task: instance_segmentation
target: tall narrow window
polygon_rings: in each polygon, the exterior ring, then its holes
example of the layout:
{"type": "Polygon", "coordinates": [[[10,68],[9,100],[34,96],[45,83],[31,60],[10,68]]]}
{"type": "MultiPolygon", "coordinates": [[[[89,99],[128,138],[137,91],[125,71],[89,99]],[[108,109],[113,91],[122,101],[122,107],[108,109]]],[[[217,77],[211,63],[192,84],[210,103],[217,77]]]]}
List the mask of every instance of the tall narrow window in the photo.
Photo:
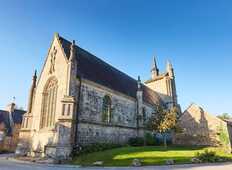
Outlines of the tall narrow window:
{"type": "Polygon", "coordinates": [[[57,94],[58,84],[56,79],[54,78],[49,80],[48,81],[45,86],[42,99],[41,122],[41,128],[54,126],[55,122],[55,114],[56,108],[57,94]]]}
{"type": "Polygon", "coordinates": [[[107,94],[106,97],[105,95],[103,99],[102,114],[102,121],[108,123],[112,122],[111,121],[112,116],[111,113],[111,99],[107,94]]]}
{"type": "Polygon", "coordinates": [[[143,122],[145,125],[146,119],[147,121],[146,109],[144,106],[142,110],[143,116],[143,122]]]}

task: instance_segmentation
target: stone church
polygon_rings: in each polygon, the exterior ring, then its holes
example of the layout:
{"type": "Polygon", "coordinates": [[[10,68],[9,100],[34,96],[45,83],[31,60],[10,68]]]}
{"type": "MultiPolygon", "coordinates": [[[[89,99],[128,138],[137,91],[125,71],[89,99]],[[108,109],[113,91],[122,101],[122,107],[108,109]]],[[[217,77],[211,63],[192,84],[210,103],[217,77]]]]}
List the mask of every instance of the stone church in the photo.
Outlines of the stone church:
{"type": "Polygon", "coordinates": [[[122,72],[75,44],[75,40],[71,42],[63,38],[56,33],[50,47],[41,72],[38,79],[36,73],[34,74],[29,96],[27,113],[24,115],[22,127],[20,133],[20,141],[16,153],[19,154],[25,154],[63,158],[67,158],[70,154],[72,150],[78,146],[87,145],[93,143],[126,143],[130,137],[143,136],[145,124],[151,114],[156,113],[156,106],[161,105],[168,108],[175,106],[179,106],[177,100],[174,71],[170,62],[167,63],[166,72],[161,74],[154,59],[151,71],[151,79],[142,84],[139,77],[136,80],[122,72]]]}

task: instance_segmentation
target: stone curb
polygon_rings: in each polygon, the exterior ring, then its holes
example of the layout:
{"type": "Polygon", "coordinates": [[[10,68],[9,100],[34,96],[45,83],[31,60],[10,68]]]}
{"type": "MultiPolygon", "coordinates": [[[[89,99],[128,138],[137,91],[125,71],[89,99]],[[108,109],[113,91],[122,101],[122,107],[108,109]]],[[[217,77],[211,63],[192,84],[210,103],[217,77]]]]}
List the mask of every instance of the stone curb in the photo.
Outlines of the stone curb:
{"type": "MultiPolygon", "coordinates": [[[[111,167],[97,166],[81,166],[77,165],[61,164],[56,164],[40,163],[27,161],[19,160],[15,158],[11,157],[5,157],[6,161],[7,160],[18,163],[23,164],[33,165],[37,165],[49,167],[54,167],[71,168],[102,168],[107,169],[124,168],[129,168],[133,169],[146,167],[150,168],[167,167],[171,167],[182,168],[186,167],[207,166],[213,165],[217,166],[224,165],[228,165],[232,164],[232,162],[216,163],[209,163],[191,164],[183,164],[165,165],[153,165],[136,167],[128,166],[111,167]]],[[[4,158],[0,158],[0,159],[4,159],[4,158]]]]}
{"type": "Polygon", "coordinates": [[[27,161],[19,160],[15,158],[11,157],[7,157],[9,158],[4,158],[7,160],[18,163],[23,164],[33,165],[37,165],[51,167],[56,167],[71,168],[80,168],[80,166],[78,165],[60,164],[44,163],[40,162],[42,163],[27,161]]]}

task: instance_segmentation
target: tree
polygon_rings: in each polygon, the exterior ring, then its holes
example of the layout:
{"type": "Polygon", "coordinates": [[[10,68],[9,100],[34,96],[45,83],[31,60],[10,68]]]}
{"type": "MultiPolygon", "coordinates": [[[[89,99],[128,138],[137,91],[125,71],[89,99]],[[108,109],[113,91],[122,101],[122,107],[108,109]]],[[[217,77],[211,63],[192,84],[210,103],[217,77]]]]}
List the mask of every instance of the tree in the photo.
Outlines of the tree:
{"type": "Polygon", "coordinates": [[[223,120],[227,120],[225,119],[229,120],[227,119],[232,119],[232,118],[231,114],[227,113],[223,113],[223,114],[216,116],[219,118],[223,120]]]}
{"type": "Polygon", "coordinates": [[[175,129],[177,121],[177,115],[178,113],[177,108],[173,107],[172,109],[165,109],[160,106],[158,106],[157,109],[157,113],[152,115],[148,122],[147,126],[149,130],[151,130],[158,133],[162,134],[163,138],[164,147],[166,148],[167,146],[167,141],[165,133],[173,129],[175,129]]]}

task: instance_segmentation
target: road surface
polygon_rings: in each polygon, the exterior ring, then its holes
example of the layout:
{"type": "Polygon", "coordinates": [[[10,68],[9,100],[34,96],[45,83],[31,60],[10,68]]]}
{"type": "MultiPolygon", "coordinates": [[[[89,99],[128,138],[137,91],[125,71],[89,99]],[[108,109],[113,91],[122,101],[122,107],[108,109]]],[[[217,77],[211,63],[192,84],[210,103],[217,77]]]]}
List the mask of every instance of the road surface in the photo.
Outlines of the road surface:
{"type": "Polygon", "coordinates": [[[5,156],[0,156],[0,170],[103,170],[152,170],[232,170],[232,163],[215,164],[211,164],[205,165],[207,164],[195,165],[183,165],[163,166],[156,166],[136,167],[122,167],[118,168],[114,167],[109,168],[95,167],[82,167],[65,165],[61,165],[41,164],[29,163],[17,161],[11,159],[7,160],[5,156]]]}

